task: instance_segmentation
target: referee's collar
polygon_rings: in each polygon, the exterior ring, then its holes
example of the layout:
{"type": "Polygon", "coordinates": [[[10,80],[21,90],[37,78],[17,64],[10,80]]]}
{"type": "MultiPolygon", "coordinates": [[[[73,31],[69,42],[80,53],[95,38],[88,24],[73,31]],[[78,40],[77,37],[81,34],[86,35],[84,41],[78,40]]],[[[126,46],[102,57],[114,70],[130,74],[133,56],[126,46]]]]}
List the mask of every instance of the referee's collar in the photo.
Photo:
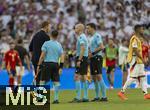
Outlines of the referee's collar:
{"type": "Polygon", "coordinates": [[[55,39],[51,38],[51,41],[57,41],[57,39],[55,39]]]}
{"type": "Polygon", "coordinates": [[[79,38],[83,37],[81,36],[85,34],[83,33],[82,32],[79,36],[79,38]]]}

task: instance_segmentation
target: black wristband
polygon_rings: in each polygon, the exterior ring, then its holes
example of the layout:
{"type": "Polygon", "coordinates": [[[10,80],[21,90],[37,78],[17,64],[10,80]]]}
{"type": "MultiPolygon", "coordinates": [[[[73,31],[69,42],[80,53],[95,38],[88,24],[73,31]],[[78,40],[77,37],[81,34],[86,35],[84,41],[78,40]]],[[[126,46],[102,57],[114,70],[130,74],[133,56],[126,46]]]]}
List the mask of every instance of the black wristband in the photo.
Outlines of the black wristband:
{"type": "Polygon", "coordinates": [[[92,52],[92,54],[93,56],[97,54],[99,52],[92,52]]]}
{"type": "Polygon", "coordinates": [[[59,67],[62,69],[64,64],[65,63],[60,63],[59,67]]]}
{"type": "Polygon", "coordinates": [[[92,54],[93,56],[100,52],[101,51],[103,50],[99,50],[92,52],[92,54]]]}

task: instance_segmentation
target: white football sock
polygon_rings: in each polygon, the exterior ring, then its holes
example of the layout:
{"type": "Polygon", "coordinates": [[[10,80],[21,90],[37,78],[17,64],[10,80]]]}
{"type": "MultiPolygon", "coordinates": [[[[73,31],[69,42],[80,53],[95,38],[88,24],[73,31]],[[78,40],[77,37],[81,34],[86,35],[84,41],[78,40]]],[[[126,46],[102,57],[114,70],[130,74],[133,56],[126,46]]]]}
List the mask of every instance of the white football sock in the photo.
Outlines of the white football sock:
{"type": "Polygon", "coordinates": [[[132,82],[136,81],[138,79],[130,78],[125,82],[125,83],[121,91],[124,92],[126,91],[124,90],[126,90],[128,86],[130,86],[132,82]]]}
{"type": "Polygon", "coordinates": [[[141,77],[140,80],[140,85],[142,90],[144,94],[144,95],[148,93],[147,90],[147,88],[146,77],[141,77]]]}

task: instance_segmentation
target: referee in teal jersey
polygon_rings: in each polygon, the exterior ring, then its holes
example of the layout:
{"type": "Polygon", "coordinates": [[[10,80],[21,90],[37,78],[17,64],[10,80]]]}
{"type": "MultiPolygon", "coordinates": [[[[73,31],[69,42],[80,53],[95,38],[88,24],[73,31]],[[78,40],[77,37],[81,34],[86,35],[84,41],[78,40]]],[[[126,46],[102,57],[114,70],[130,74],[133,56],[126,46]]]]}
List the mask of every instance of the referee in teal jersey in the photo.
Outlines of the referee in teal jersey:
{"type": "Polygon", "coordinates": [[[90,63],[90,69],[92,77],[92,78],[94,81],[96,96],[92,101],[107,101],[106,92],[106,87],[102,77],[102,66],[103,64],[102,51],[104,48],[102,39],[101,35],[97,32],[96,31],[96,25],[94,23],[91,23],[87,24],[86,28],[87,32],[91,37],[91,42],[89,47],[90,49],[89,53],[90,63]],[[100,89],[102,94],[101,100],[99,95],[99,93],[100,95],[100,89]]]}
{"type": "Polygon", "coordinates": [[[51,40],[45,42],[42,46],[41,50],[42,52],[40,56],[39,63],[38,61],[37,73],[35,77],[35,79],[38,74],[40,70],[40,67],[42,65],[41,69],[42,68],[41,72],[42,72],[40,80],[40,84],[42,85],[44,84],[51,79],[53,83],[54,89],[54,100],[53,104],[57,104],[59,103],[58,96],[59,89],[60,83],[60,75],[59,75],[62,71],[64,60],[64,54],[63,49],[61,45],[57,40],[58,35],[58,31],[54,30],[53,30],[51,34],[51,40]],[[60,58],[60,62],[59,64],[59,60],[60,58]]]}
{"type": "Polygon", "coordinates": [[[84,28],[85,28],[83,24],[77,24],[75,27],[75,32],[77,35],[76,50],[76,66],[75,79],[76,93],[77,93],[75,98],[74,98],[72,102],[87,102],[89,101],[88,96],[88,85],[86,77],[87,77],[88,61],[88,41],[85,34],[84,33],[84,28]],[[83,83],[83,87],[84,95],[82,101],[81,98],[81,82],[83,83]]]}

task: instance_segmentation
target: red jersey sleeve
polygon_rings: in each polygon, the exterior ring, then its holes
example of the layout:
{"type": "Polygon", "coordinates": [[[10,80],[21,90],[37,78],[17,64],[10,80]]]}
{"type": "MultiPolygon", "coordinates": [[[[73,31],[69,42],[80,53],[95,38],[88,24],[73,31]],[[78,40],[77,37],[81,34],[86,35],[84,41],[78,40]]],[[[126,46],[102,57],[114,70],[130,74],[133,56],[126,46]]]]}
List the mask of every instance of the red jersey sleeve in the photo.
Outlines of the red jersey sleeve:
{"type": "Polygon", "coordinates": [[[3,61],[5,62],[6,69],[9,69],[10,68],[9,65],[10,67],[9,62],[9,51],[5,53],[3,61]]]}
{"type": "Polygon", "coordinates": [[[3,61],[8,62],[8,52],[6,52],[4,56],[3,61]]]}
{"type": "Polygon", "coordinates": [[[149,51],[148,46],[146,45],[142,45],[142,52],[143,58],[148,57],[149,51]]]}

